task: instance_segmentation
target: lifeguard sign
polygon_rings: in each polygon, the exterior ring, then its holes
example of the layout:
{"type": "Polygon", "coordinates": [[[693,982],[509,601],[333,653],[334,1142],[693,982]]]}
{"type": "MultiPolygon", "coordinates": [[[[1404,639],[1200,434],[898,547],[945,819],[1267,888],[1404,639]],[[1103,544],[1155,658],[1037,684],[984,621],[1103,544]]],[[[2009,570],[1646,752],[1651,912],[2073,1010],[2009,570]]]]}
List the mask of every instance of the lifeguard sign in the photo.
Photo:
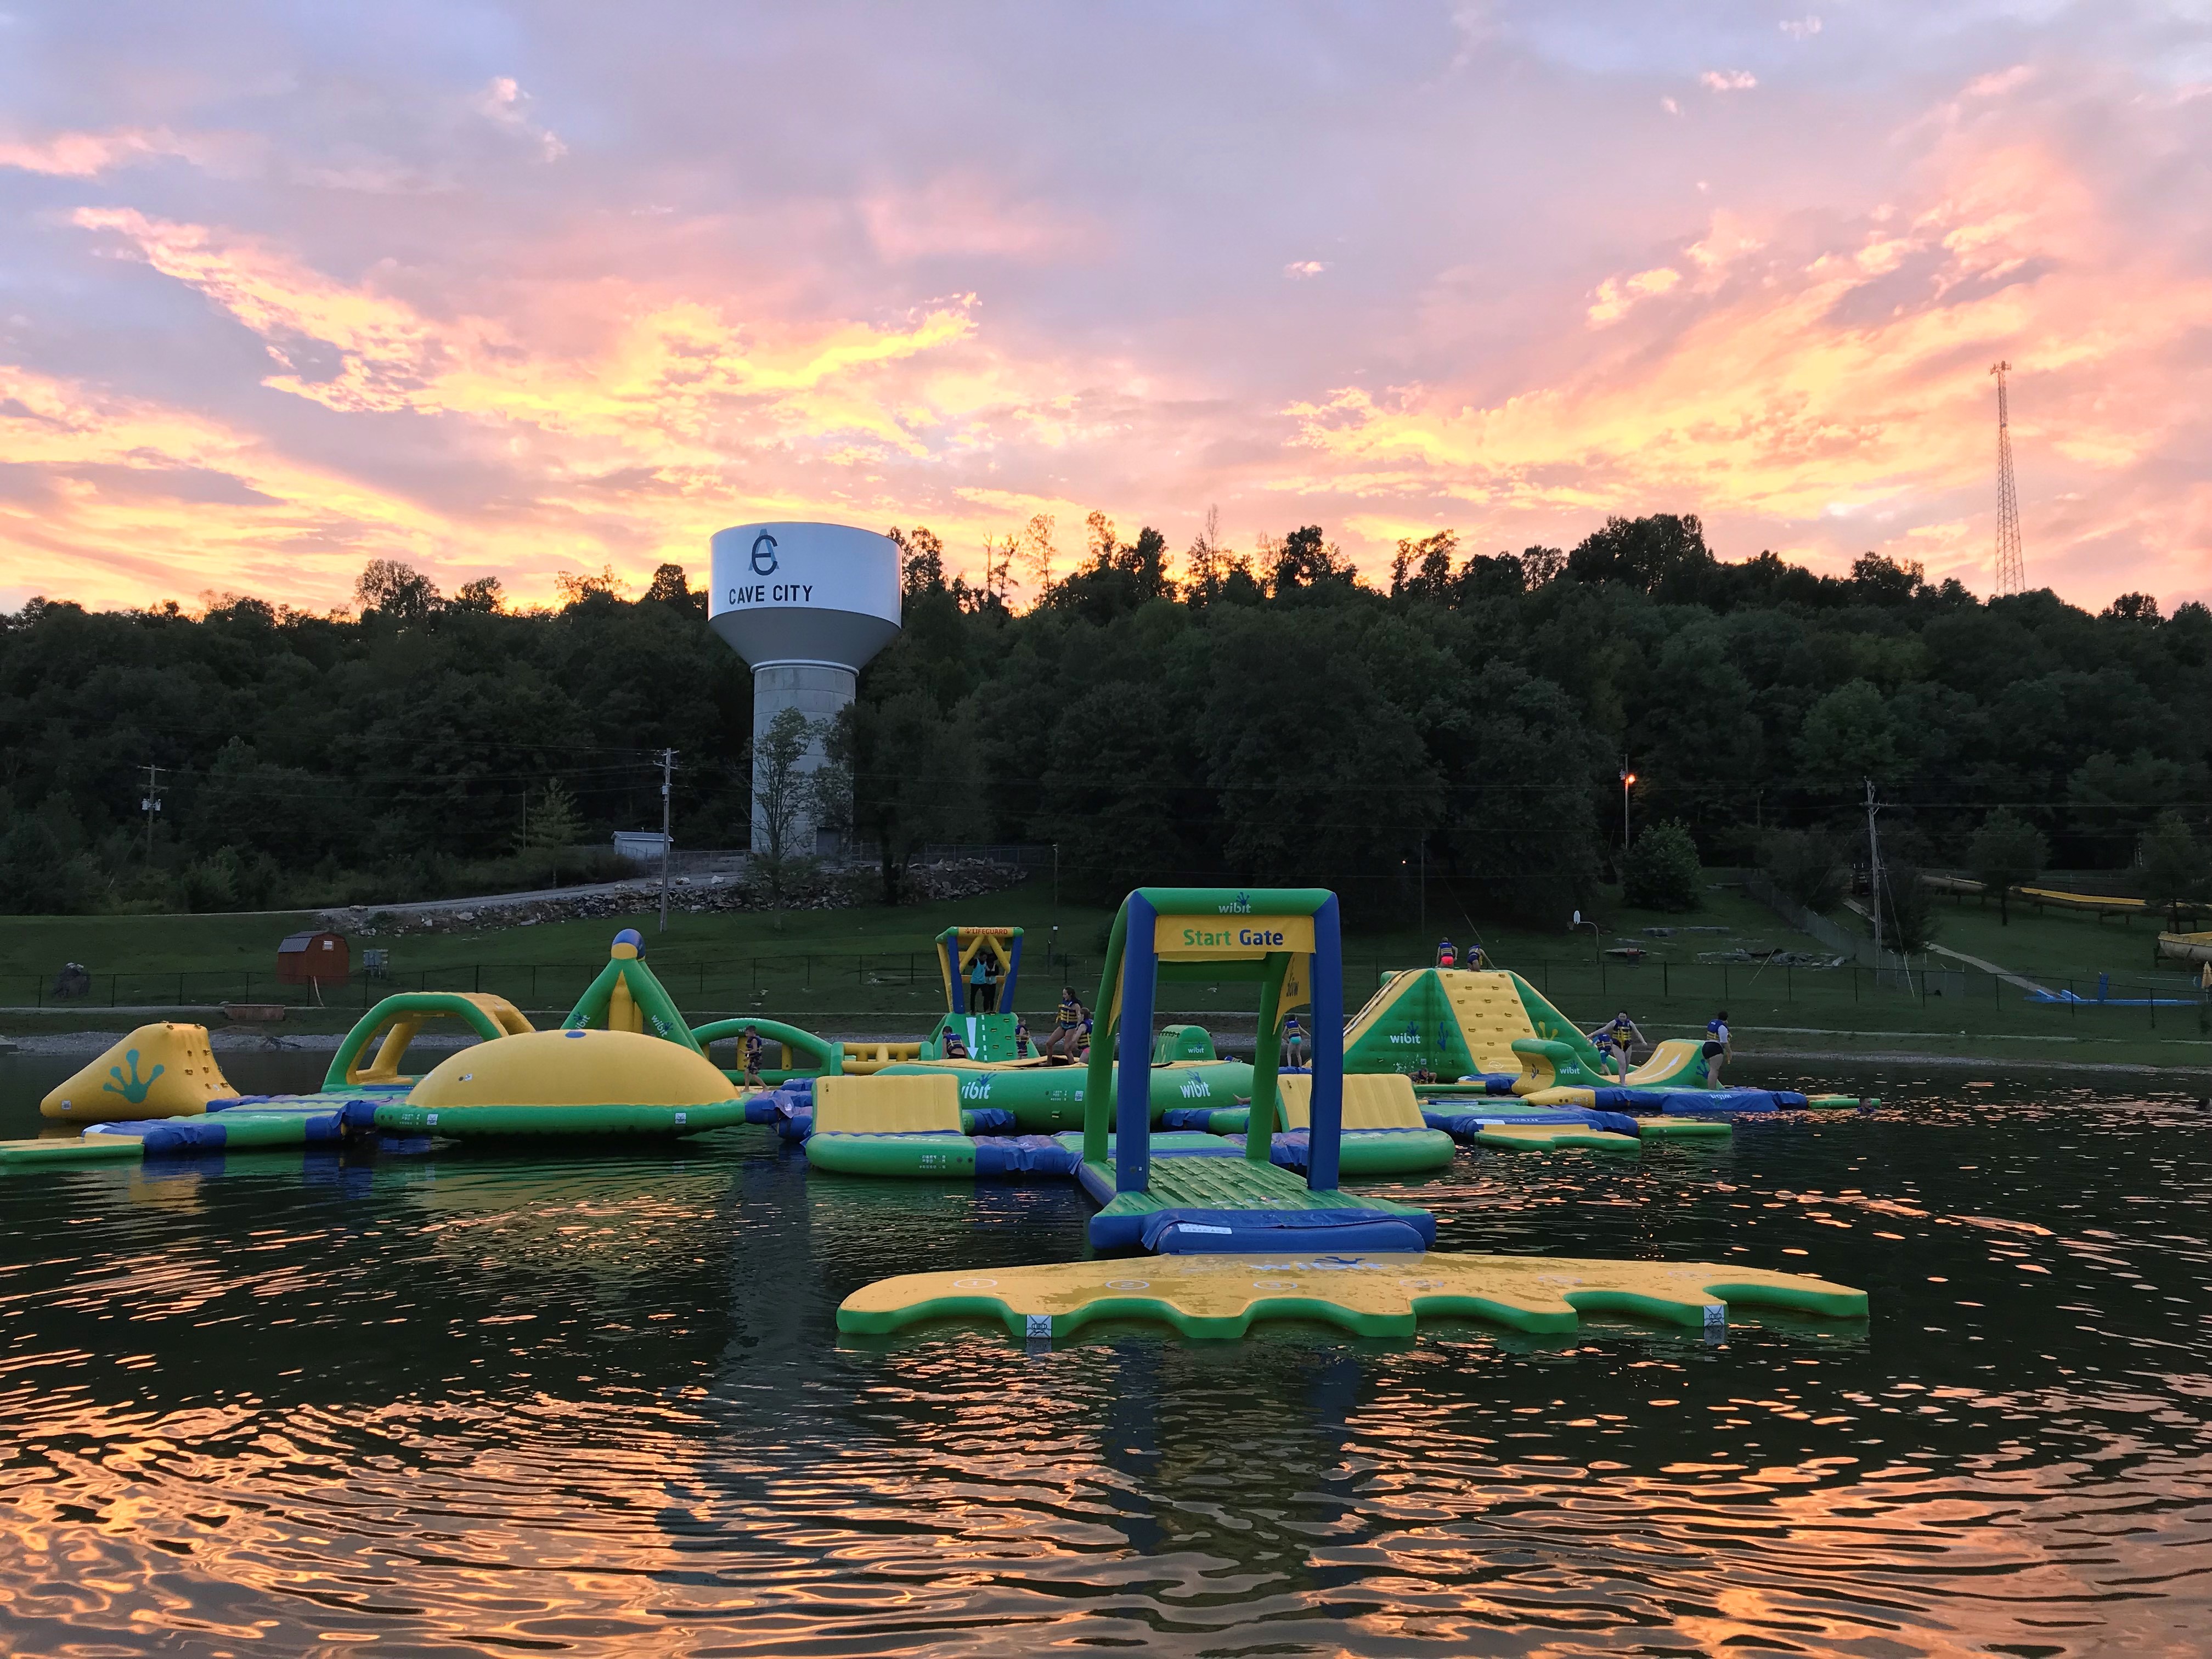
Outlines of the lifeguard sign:
{"type": "Polygon", "coordinates": [[[1094,1042],[1085,1092],[1085,1161],[1103,1165],[1106,1159],[1111,1097],[1115,1185],[1119,1193],[1144,1193],[1150,1186],[1149,1098],[1152,1030],[1158,981],[1255,980],[1262,990],[1245,1157],[1247,1161],[1267,1166],[1276,1122],[1280,1012],[1286,979],[1304,981],[1296,994],[1312,1004],[1314,1046],[1308,1188],[1322,1192],[1337,1188],[1342,1096],[1342,994],[1339,907],[1334,893],[1321,889],[1254,890],[1141,888],[1128,894],[1110,935],[1100,997],[1102,1038],[1118,1029],[1118,1040],[1094,1042]]]}

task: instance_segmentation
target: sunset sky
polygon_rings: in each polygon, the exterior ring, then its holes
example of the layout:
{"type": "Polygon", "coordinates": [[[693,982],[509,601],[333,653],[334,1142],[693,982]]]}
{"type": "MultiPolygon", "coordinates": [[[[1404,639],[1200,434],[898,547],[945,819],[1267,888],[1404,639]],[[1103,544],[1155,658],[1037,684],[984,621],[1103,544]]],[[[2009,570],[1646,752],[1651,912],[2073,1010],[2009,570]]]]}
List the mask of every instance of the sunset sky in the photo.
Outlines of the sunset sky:
{"type": "Polygon", "coordinates": [[[0,3],[0,607],[39,593],[113,606],[235,592],[318,609],[344,605],[368,558],[409,560],[447,587],[495,574],[522,600],[550,597],[557,571],[705,565],[712,531],[751,519],[932,526],[972,574],[985,537],[1053,514],[1065,568],[1092,508],[1187,545],[1212,504],[1232,548],[1314,522],[1379,575],[1398,538],[1456,527],[1470,551],[1575,543],[1613,513],[1698,512],[1724,559],[1771,549],[1832,571],[1872,548],[1989,591],[1994,505],[1994,360],[2009,359],[2028,580],[2094,609],[2124,590],[2212,599],[2212,0],[1903,3],[867,4],[48,4],[0,3]]]}

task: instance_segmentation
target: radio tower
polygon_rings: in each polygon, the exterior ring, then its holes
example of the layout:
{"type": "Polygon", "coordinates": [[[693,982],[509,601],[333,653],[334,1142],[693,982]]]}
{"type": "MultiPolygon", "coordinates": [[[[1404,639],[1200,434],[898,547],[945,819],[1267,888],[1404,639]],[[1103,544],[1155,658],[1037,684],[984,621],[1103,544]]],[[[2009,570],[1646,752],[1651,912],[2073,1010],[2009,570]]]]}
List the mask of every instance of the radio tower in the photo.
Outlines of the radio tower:
{"type": "Polygon", "coordinates": [[[2014,470],[2008,427],[2008,409],[2006,377],[2010,368],[2008,361],[2000,361],[1989,371],[1997,380],[1997,426],[1998,501],[1995,551],[1995,596],[2017,595],[2026,591],[2014,470]]]}

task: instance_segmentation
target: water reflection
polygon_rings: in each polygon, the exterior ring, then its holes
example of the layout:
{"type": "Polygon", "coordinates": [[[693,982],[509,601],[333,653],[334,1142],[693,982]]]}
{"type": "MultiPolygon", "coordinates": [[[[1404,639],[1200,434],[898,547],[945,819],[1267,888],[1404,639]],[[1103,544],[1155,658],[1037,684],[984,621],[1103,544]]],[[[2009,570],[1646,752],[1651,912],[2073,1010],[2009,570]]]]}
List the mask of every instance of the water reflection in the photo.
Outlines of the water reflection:
{"type": "Polygon", "coordinates": [[[1438,1210],[1449,1249],[1702,1256],[1811,1268],[1874,1293],[1865,1327],[1765,1312],[1732,1322],[1725,1341],[1613,1320],[1547,1340],[1449,1323],[1394,1343],[1286,1325],[1237,1344],[1197,1345],[1128,1325],[1035,1351],[980,1328],[840,1341],[830,1316],[848,1290],[886,1271],[1077,1255],[1085,1208],[1069,1186],[945,1188],[819,1178],[763,1129],[685,1149],[375,1159],[244,1153],[175,1172],[98,1167],[8,1183],[1,1291],[0,1634],[14,1652],[276,1653],[354,1647],[592,1653],[1024,1653],[1072,1642],[1167,1652],[2069,1653],[2197,1650],[2207,1558],[2206,1158],[2194,1099],[1882,1079],[1880,1113],[1747,1126],[1718,1152],[1657,1147],[1636,1161],[1472,1153],[1403,1193],[1438,1210]]]}

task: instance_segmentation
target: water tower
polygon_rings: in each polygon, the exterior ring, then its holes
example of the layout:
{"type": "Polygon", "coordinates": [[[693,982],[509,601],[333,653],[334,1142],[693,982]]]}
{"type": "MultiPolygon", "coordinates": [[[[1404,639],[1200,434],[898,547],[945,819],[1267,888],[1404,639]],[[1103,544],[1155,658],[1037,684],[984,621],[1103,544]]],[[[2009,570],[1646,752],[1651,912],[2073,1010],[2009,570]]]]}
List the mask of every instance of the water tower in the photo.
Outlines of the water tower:
{"type": "MultiPolygon", "coordinates": [[[[901,631],[902,590],[899,550],[886,536],[847,526],[777,521],[732,526],[713,535],[709,623],[754,670],[753,732],[757,752],[771,721],[782,708],[796,708],[812,722],[831,720],[854,698],[858,671],[901,631]]],[[[793,851],[814,851],[812,815],[803,813],[793,851]]],[[[799,766],[811,774],[827,758],[818,740],[810,745],[799,766]]],[[[768,837],[757,807],[752,827],[752,848],[762,850],[768,837]]],[[[756,762],[755,797],[762,791],[756,762]]]]}

